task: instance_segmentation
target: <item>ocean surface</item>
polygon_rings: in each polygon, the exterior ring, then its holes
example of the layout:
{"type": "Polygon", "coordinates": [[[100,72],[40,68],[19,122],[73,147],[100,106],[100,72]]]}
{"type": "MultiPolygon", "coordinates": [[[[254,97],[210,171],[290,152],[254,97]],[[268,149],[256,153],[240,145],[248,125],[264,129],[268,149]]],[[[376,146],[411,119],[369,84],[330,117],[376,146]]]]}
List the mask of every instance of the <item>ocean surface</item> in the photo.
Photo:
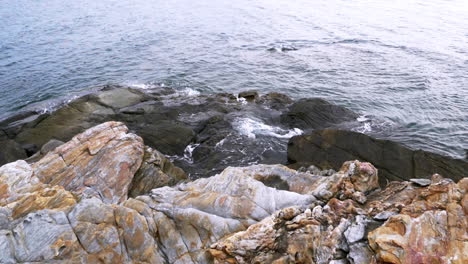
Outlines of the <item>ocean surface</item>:
{"type": "Polygon", "coordinates": [[[463,158],[468,147],[468,0],[443,1],[439,0],[314,1],[298,0],[235,0],[175,0],[171,1],[155,0],[86,0],[74,1],[52,0],[1,0],[0,5],[0,119],[28,107],[51,108],[59,98],[66,100],[95,86],[109,83],[130,85],[142,88],[161,85],[202,93],[233,92],[255,89],[262,93],[275,91],[285,93],[295,98],[308,97],[320,97],[360,112],[363,132],[398,141],[414,148],[420,148],[456,157],[463,158]]]}

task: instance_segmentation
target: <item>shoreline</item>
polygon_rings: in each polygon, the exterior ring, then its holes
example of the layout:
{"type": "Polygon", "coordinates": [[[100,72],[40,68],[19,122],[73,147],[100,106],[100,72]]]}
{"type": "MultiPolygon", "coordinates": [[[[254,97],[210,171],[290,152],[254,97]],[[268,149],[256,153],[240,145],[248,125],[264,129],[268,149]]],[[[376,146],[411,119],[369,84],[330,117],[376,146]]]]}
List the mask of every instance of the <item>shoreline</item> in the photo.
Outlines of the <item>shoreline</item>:
{"type": "Polygon", "coordinates": [[[244,263],[414,263],[427,262],[460,264],[467,262],[466,249],[468,182],[466,177],[457,182],[437,174],[431,175],[430,179],[410,179],[406,181],[393,181],[384,186],[379,185],[379,171],[371,163],[354,160],[343,163],[338,172],[331,170],[322,171],[314,167],[297,171],[282,165],[252,165],[244,167],[227,167],[220,174],[191,181],[183,170],[174,165],[160,152],[145,145],[144,139],[133,133],[121,122],[110,121],[92,127],[74,136],[67,142],[49,142],[33,159],[16,161],[0,166],[0,263],[35,262],[49,263],[64,262],[93,263],[190,263],[195,264],[244,263]]]}
{"type": "Polygon", "coordinates": [[[343,107],[332,104],[322,99],[314,98],[295,100],[281,93],[270,93],[262,95],[255,91],[248,91],[235,95],[226,93],[212,94],[202,94],[192,91],[177,91],[169,87],[156,87],[141,89],[125,86],[107,85],[89,90],[82,95],[57,106],[53,111],[44,113],[32,111],[20,113],[0,122],[0,141],[5,146],[0,152],[0,165],[13,161],[30,157],[39,151],[50,140],[67,141],[76,134],[95,125],[112,120],[125,122],[133,132],[141,136],[150,147],[157,149],[186,171],[193,179],[210,176],[220,172],[227,166],[245,166],[253,164],[283,164],[297,169],[301,168],[296,163],[302,163],[303,166],[318,165],[325,169],[338,170],[343,162],[354,159],[368,160],[375,164],[383,173],[381,179],[383,185],[385,177],[390,180],[429,177],[435,172],[452,175],[455,179],[460,179],[468,168],[466,160],[449,157],[420,150],[414,150],[396,142],[352,132],[371,123],[359,114],[343,107]],[[320,133],[325,129],[333,130],[342,135],[333,139],[342,142],[350,141],[352,143],[341,143],[340,148],[316,147],[317,158],[307,158],[315,154],[302,150],[296,143],[295,150],[291,145],[315,134],[314,140],[323,141],[324,137],[320,133]],[[357,140],[363,143],[352,145],[357,140]]]}

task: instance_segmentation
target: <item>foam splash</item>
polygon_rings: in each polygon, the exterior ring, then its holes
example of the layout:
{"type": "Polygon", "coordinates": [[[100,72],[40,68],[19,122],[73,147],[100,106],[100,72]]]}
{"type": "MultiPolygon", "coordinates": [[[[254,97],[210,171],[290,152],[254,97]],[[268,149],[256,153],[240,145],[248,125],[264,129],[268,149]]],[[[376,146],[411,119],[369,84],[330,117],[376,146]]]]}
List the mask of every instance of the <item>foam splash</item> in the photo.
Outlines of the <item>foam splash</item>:
{"type": "Polygon", "coordinates": [[[362,133],[367,133],[372,132],[372,128],[371,123],[372,123],[371,119],[366,116],[367,115],[361,115],[363,116],[359,116],[356,120],[362,124],[358,127],[354,129],[356,131],[362,133]]]}
{"type": "Polygon", "coordinates": [[[247,100],[245,98],[241,97],[240,98],[237,94],[236,97],[237,102],[240,102],[242,105],[247,104],[247,100]]]}
{"type": "Polygon", "coordinates": [[[271,126],[264,123],[260,120],[251,118],[236,118],[233,123],[233,127],[242,135],[244,135],[250,138],[255,139],[257,135],[264,135],[271,136],[279,138],[290,138],[293,136],[300,135],[304,132],[300,129],[296,128],[289,130],[283,129],[279,127],[271,126]]]}
{"type": "Polygon", "coordinates": [[[193,159],[192,154],[194,149],[200,145],[201,144],[190,144],[185,148],[184,153],[184,160],[185,160],[191,164],[193,163],[193,159]]]}
{"type": "Polygon", "coordinates": [[[183,95],[191,97],[198,96],[200,95],[200,92],[196,90],[190,88],[186,88],[180,92],[178,93],[181,95],[183,95]]]}
{"type": "Polygon", "coordinates": [[[150,89],[158,87],[157,86],[153,84],[149,84],[134,82],[127,82],[129,83],[124,83],[127,85],[131,87],[145,90],[150,89]]]}
{"type": "Polygon", "coordinates": [[[363,116],[359,116],[357,119],[358,122],[365,122],[371,120],[367,117],[365,116],[367,115],[361,115],[363,116]]]}

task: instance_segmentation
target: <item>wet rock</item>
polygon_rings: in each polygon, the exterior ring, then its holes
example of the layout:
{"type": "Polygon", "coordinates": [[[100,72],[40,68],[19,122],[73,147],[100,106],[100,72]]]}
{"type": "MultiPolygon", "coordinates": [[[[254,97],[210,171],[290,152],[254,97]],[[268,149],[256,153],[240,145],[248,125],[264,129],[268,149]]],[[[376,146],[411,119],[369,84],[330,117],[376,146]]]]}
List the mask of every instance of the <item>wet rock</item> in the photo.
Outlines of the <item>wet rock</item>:
{"type": "Polygon", "coordinates": [[[134,105],[143,101],[148,98],[145,94],[141,92],[136,89],[112,89],[112,87],[107,87],[102,90],[104,91],[96,95],[99,103],[115,109],[118,109],[134,105]]]}
{"type": "Polygon", "coordinates": [[[195,133],[190,127],[183,124],[169,121],[162,121],[157,124],[144,126],[142,129],[138,129],[138,133],[144,138],[146,144],[153,146],[168,155],[182,155],[186,147],[193,141],[195,137],[195,133]]]}
{"type": "Polygon", "coordinates": [[[33,144],[25,144],[23,145],[22,146],[22,147],[25,151],[27,156],[29,157],[36,153],[39,149],[38,149],[37,145],[33,144]]]}
{"type": "Polygon", "coordinates": [[[2,151],[0,151],[0,165],[1,165],[21,159],[23,159],[27,158],[27,155],[25,151],[21,146],[21,145],[16,142],[12,140],[3,140],[5,141],[0,141],[0,146],[2,146],[2,151]]]}
{"type": "Polygon", "coordinates": [[[248,101],[252,101],[256,100],[259,96],[258,92],[253,90],[249,91],[244,91],[239,93],[238,96],[240,98],[244,98],[248,101]]]}
{"type": "MultiPolygon", "coordinates": [[[[287,123],[281,123],[281,116],[286,114],[294,100],[281,93],[269,93],[261,96],[253,92],[241,94],[253,100],[247,104],[229,93],[211,94],[194,94],[161,87],[149,88],[144,91],[124,86],[109,85],[102,87],[97,87],[94,92],[82,96],[66,104],[59,106],[51,113],[25,112],[0,122],[0,141],[9,140],[20,145],[33,144],[39,148],[53,139],[65,142],[87,129],[107,121],[121,121],[133,132],[143,138],[145,144],[167,155],[171,155],[175,163],[189,174],[191,178],[207,177],[219,173],[227,166],[243,166],[256,163],[265,163],[269,164],[286,163],[286,135],[290,134],[287,123]],[[253,129],[242,126],[242,119],[254,119],[257,124],[253,129]],[[190,149],[194,150],[190,153],[185,152],[190,149]],[[255,140],[251,139],[255,135],[255,140]]],[[[2,162],[1,157],[15,152],[0,150],[0,164],[27,158],[23,156],[15,156],[2,162]]],[[[36,153],[26,161],[35,162],[42,157],[36,153]]]]}
{"type": "Polygon", "coordinates": [[[132,181],[131,187],[129,189],[129,196],[132,197],[149,193],[152,189],[167,186],[172,186],[182,181],[187,179],[186,173],[181,169],[172,164],[173,163],[161,153],[146,146],[142,164],[136,173],[132,181]]]}
{"type": "Polygon", "coordinates": [[[280,120],[291,128],[310,129],[322,129],[346,122],[355,121],[358,116],[359,115],[348,109],[331,103],[319,98],[311,98],[307,99],[301,99],[291,105],[288,112],[283,114],[280,120]]]}
{"type": "Polygon", "coordinates": [[[42,148],[33,155],[26,159],[27,162],[32,163],[39,161],[41,158],[45,156],[48,152],[52,151],[59,146],[64,144],[65,143],[59,140],[52,139],[42,146],[42,148]]]}
{"type": "Polygon", "coordinates": [[[283,46],[282,48],[281,46],[281,51],[283,52],[290,51],[294,51],[299,50],[295,47],[291,46],[283,46]]]}
{"type": "Polygon", "coordinates": [[[288,96],[284,94],[272,92],[273,93],[268,93],[259,97],[256,101],[261,104],[266,105],[270,108],[277,110],[284,110],[295,101],[288,96]]]}
{"type": "Polygon", "coordinates": [[[454,159],[440,155],[419,150],[415,151],[408,148],[398,143],[386,140],[375,139],[369,136],[357,132],[338,130],[326,129],[324,130],[314,131],[306,135],[296,136],[290,139],[288,146],[288,160],[292,163],[298,162],[303,164],[308,162],[317,165],[322,168],[329,168],[338,169],[344,161],[356,159],[367,161],[375,165],[379,169],[380,183],[383,187],[388,181],[401,180],[408,180],[414,178],[430,178],[432,174],[438,173],[456,180],[465,177],[468,170],[468,164],[466,161],[454,159]]]}

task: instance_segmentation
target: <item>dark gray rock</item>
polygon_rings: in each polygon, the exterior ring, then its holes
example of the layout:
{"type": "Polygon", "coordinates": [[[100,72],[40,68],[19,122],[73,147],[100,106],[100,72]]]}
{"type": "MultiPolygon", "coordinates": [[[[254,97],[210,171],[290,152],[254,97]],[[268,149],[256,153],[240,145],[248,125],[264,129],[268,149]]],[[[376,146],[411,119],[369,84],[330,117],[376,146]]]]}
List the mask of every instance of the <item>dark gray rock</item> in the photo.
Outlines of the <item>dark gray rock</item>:
{"type": "Polygon", "coordinates": [[[268,93],[259,97],[257,100],[258,103],[267,105],[268,106],[273,109],[277,110],[284,109],[289,106],[295,101],[288,96],[284,94],[273,92],[272,93],[268,93]]]}
{"type": "Polygon", "coordinates": [[[161,153],[146,146],[142,164],[132,180],[129,190],[129,197],[136,197],[140,195],[147,194],[153,189],[165,186],[172,186],[188,178],[186,173],[180,168],[176,166],[166,157],[161,153]]]}
{"type": "Polygon", "coordinates": [[[258,92],[253,90],[251,91],[244,91],[239,93],[238,96],[240,98],[244,98],[248,101],[252,101],[256,100],[259,96],[258,92]]]}
{"type": "Polygon", "coordinates": [[[310,134],[298,136],[291,138],[288,144],[288,159],[290,163],[307,163],[317,165],[323,169],[330,168],[337,170],[344,161],[357,159],[363,161],[368,161],[375,165],[379,170],[379,177],[380,183],[383,187],[388,181],[399,180],[408,180],[414,178],[423,178],[430,179],[433,174],[438,173],[445,177],[451,178],[457,181],[465,176],[468,169],[468,162],[420,150],[413,150],[393,141],[376,139],[360,133],[349,131],[326,129],[311,132],[310,134]]]}
{"type": "Polygon", "coordinates": [[[321,129],[326,128],[346,122],[356,121],[358,114],[355,113],[347,108],[336,105],[319,98],[310,98],[308,99],[301,99],[291,105],[288,112],[281,116],[281,121],[291,128],[310,129],[321,129]]]}
{"type": "Polygon", "coordinates": [[[180,123],[168,121],[161,121],[156,124],[152,124],[146,125],[140,128],[136,129],[136,133],[142,137],[147,145],[154,147],[164,153],[170,155],[179,155],[183,154],[186,147],[188,145],[193,141],[195,137],[195,133],[190,127],[180,123]]]}
{"type": "MultiPolygon", "coordinates": [[[[249,116],[260,119],[268,125],[284,128],[279,121],[279,115],[286,110],[292,101],[289,97],[278,93],[273,93],[261,96],[252,91],[240,94],[251,101],[246,105],[234,95],[229,93],[191,95],[168,88],[158,87],[142,91],[133,88],[113,85],[107,85],[59,107],[53,112],[43,114],[32,111],[21,113],[0,123],[0,141],[11,140],[22,145],[35,144],[39,149],[52,139],[67,141],[77,134],[91,127],[110,120],[123,122],[133,132],[141,136],[147,145],[171,157],[177,165],[195,178],[213,175],[228,166],[241,166],[258,162],[269,163],[286,163],[286,139],[267,136],[251,139],[242,134],[238,127],[234,127],[235,120],[249,116]]],[[[32,162],[43,155],[39,152],[28,158],[28,162],[32,162]]],[[[0,154],[10,150],[0,149],[0,154]]]]}
{"type": "Polygon", "coordinates": [[[41,154],[45,155],[46,154],[51,151],[52,151],[59,146],[63,145],[64,143],[64,142],[59,140],[53,139],[52,139],[45,144],[44,144],[40,150],[41,154]]]}
{"type": "Polygon", "coordinates": [[[27,156],[26,152],[21,146],[21,145],[12,140],[2,140],[4,141],[0,141],[1,150],[0,151],[0,165],[15,161],[19,159],[23,159],[27,158],[27,156]]]}

